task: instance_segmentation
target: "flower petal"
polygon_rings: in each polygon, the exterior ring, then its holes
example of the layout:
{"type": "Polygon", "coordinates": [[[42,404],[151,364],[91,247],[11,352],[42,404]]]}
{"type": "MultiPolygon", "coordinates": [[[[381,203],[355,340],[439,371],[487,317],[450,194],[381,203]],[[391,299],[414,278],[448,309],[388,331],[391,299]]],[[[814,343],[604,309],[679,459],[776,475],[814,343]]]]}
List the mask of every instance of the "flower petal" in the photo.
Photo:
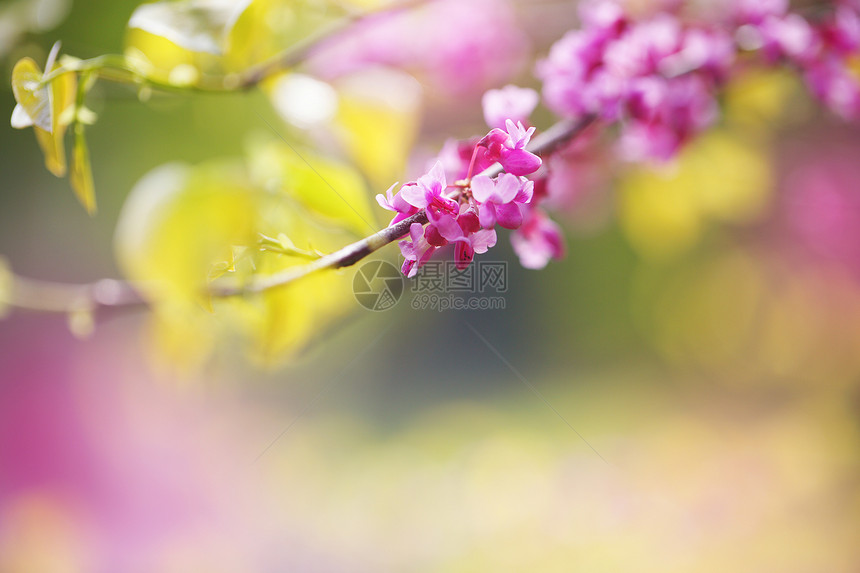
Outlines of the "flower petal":
{"type": "Polygon", "coordinates": [[[523,218],[522,213],[518,204],[513,202],[496,206],[496,220],[499,225],[507,229],[518,229],[522,224],[523,218]]]}
{"type": "Polygon", "coordinates": [[[447,240],[452,241],[458,240],[464,236],[462,229],[455,218],[451,216],[440,216],[434,224],[434,225],[439,234],[447,240]]]}
{"type": "Polygon", "coordinates": [[[497,203],[509,203],[515,199],[521,187],[521,182],[518,177],[510,173],[506,173],[497,179],[495,188],[496,200],[497,203]]]}
{"type": "Polygon", "coordinates": [[[406,185],[400,190],[400,195],[406,202],[415,207],[420,208],[425,208],[427,205],[427,199],[425,191],[420,185],[406,185]]]}
{"type": "Polygon", "coordinates": [[[481,226],[485,229],[491,229],[496,224],[496,218],[495,205],[491,203],[482,204],[479,210],[479,219],[481,226]]]}
{"type": "Polygon", "coordinates": [[[496,245],[497,241],[497,235],[495,231],[496,230],[488,229],[479,231],[471,236],[471,243],[472,247],[476,253],[483,254],[490,248],[496,245]]]}
{"type": "Polygon", "coordinates": [[[501,152],[500,162],[506,171],[511,174],[521,176],[528,175],[538,170],[542,163],[541,159],[536,155],[524,149],[510,149],[504,148],[501,152]]]}
{"type": "Polygon", "coordinates": [[[525,182],[522,186],[514,199],[515,203],[526,204],[530,203],[533,197],[535,183],[530,180],[525,182]]]}

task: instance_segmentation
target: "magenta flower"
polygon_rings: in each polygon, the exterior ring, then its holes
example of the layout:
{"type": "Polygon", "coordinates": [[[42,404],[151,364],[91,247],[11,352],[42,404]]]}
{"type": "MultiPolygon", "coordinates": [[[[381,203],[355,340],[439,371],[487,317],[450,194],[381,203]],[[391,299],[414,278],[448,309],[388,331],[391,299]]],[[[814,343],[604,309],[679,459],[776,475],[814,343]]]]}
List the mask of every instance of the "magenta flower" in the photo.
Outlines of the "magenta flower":
{"type": "Polygon", "coordinates": [[[541,164],[541,159],[525,149],[536,128],[532,127],[527,129],[519,122],[515,124],[512,120],[506,120],[506,131],[496,128],[490,131],[478,144],[487,148],[486,158],[494,162],[499,162],[508,173],[519,176],[529,175],[537,170],[541,164]]]}
{"type": "Polygon", "coordinates": [[[457,268],[461,270],[467,268],[474,258],[475,253],[482,254],[486,252],[497,243],[497,236],[495,230],[491,229],[483,229],[458,239],[455,243],[455,259],[457,264],[457,268]]]}
{"type": "Polygon", "coordinates": [[[408,204],[420,209],[425,209],[431,222],[436,222],[443,214],[454,215],[459,214],[459,207],[457,203],[444,195],[447,188],[446,177],[442,163],[437,161],[429,173],[419,178],[416,185],[403,186],[400,193],[408,204]]]}
{"type": "MultiPolygon", "coordinates": [[[[419,211],[418,208],[408,203],[403,197],[400,192],[392,194],[393,189],[399,184],[396,183],[387,190],[385,195],[379,194],[376,195],[376,200],[382,208],[391,211],[398,213],[388,225],[393,225],[400,221],[405,219],[419,211]]],[[[410,186],[415,184],[406,184],[410,186]]]]}
{"type": "Polygon", "coordinates": [[[732,19],[738,24],[750,24],[757,25],[762,23],[767,17],[784,15],[788,10],[789,4],[789,0],[734,0],[729,3],[733,18],[732,19]]]}
{"type": "Polygon", "coordinates": [[[433,99],[479,95],[488,88],[510,82],[528,60],[530,42],[511,2],[498,0],[434,0],[408,10],[393,11],[363,19],[324,43],[314,54],[309,64],[316,75],[328,80],[344,76],[376,66],[405,70],[419,79],[423,85],[432,90],[433,99]]]}
{"type": "Polygon", "coordinates": [[[860,17],[855,10],[843,5],[839,5],[836,9],[831,21],[822,28],[821,35],[828,47],[843,55],[853,55],[860,47],[860,17]]]}
{"type": "Polygon", "coordinates": [[[603,111],[595,106],[600,98],[594,94],[595,88],[593,77],[601,72],[603,64],[603,54],[608,38],[602,31],[588,28],[569,32],[553,45],[547,59],[538,63],[537,74],[543,81],[543,97],[548,107],[560,115],[576,117],[589,113],[596,113],[603,111]]]}
{"type": "Polygon", "coordinates": [[[848,119],[855,119],[860,118],[860,84],[854,75],[847,68],[845,63],[835,58],[828,58],[816,63],[807,68],[806,81],[814,95],[820,99],[836,113],[848,119]]]}
{"type": "MultiPolygon", "coordinates": [[[[440,151],[437,160],[442,162],[447,177],[451,180],[461,180],[467,177],[473,154],[480,138],[473,138],[469,140],[463,141],[452,139],[447,140],[440,151]]],[[[485,148],[479,148],[473,168],[473,173],[480,173],[496,162],[487,158],[485,148]]]]}
{"type": "Polygon", "coordinates": [[[661,75],[669,78],[695,71],[702,71],[716,81],[723,81],[727,79],[730,70],[736,59],[736,48],[733,37],[723,30],[707,30],[695,28],[686,31],[678,52],[663,59],[658,65],[661,75]]]}
{"type": "Polygon", "coordinates": [[[768,61],[776,61],[782,56],[798,62],[807,62],[813,59],[819,51],[820,43],[818,36],[806,19],[796,14],[789,14],[781,17],[772,16],[765,19],[758,27],[763,54],[768,61]]]}
{"type": "Polygon", "coordinates": [[[519,204],[527,203],[531,201],[534,185],[532,181],[523,182],[519,177],[506,173],[498,178],[495,182],[487,176],[476,176],[472,181],[472,192],[474,199],[480,203],[479,218],[481,226],[486,229],[492,229],[496,223],[507,229],[517,229],[522,223],[523,217],[519,204]]]}
{"type": "Polygon", "coordinates": [[[490,90],[485,93],[482,99],[483,114],[488,126],[492,128],[504,128],[508,119],[519,122],[526,122],[528,118],[539,102],[539,95],[535,90],[509,85],[501,89],[490,90]]]}
{"type": "Polygon", "coordinates": [[[537,209],[531,209],[523,225],[511,235],[511,243],[523,266],[530,269],[540,269],[546,266],[551,259],[560,259],[565,255],[565,249],[562,235],[558,226],[541,211],[537,209]]]}
{"type": "Polygon", "coordinates": [[[411,278],[417,274],[417,270],[427,262],[437,247],[430,244],[425,236],[425,229],[420,223],[413,223],[410,227],[410,239],[400,241],[399,245],[401,252],[405,259],[401,269],[404,275],[411,278]]]}
{"type": "Polygon", "coordinates": [[[666,82],[662,88],[650,88],[656,91],[643,97],[638,108],[631,108],[632,121],[624,126],[619,144],[623,155],[629,160],[638,161],[654,159],[664,161],[671,159],[683,143],[715,122],[718,116],[718,105],[707,84],[699,75],[685,75],[666,82]]]}
{"type": "Polygon", "coordinates": [[[668,14],[658,14],[653,18],[630,27],[620,38],[607,46],[604,56],[604,60],[607,70],[616,77],[629,78],[656,73],[662,60],[676,53],[681,47],[682,29],[677,18],[668,14]]]}
{"type": "Polygon", "coordinates": [[[621,6],[614,0],[592,0],[579,3],[579,11],[580,19],[587,28],[604,32],[609,36],[615,37],[621,32],[626,24],[626,16],[621,6]]]}

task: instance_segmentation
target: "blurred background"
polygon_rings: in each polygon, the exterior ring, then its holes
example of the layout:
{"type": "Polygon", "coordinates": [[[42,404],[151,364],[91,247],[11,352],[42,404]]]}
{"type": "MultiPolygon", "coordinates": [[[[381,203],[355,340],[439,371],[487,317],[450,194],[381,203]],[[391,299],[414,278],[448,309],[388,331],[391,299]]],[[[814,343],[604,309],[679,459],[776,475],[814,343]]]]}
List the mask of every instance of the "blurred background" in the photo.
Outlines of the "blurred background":
{"type": "MultiPolygon", "coordinates": [[[[0,572],[385,571],[712,571],[847,572],[860,570],[860,163],[860,131],[817,110],[789,74],[753,70],[731,84],[721,127],[694,142],[673,166],[615,168],[597,146],[570,149],[558,167],[573,183],[553,197],[568,238],[568,257],[540,272],[521,270],[505,236],[491,256],[511,263],[503,311],[417,311],[402,302],[392,311],[371,313],[352,302],[352,269],[342,271],[347,312],[283,361],[263,367],[228,338],[194,368],[173,367],[158,354],[147,312],[127,312],[101,320],[83,341],[70,334],[66,317],[13,311],[0,323],[0,572]]],[[[367,144],[410,149],[374,171],[376,156],[342,152],[361,167],[374,193],[419,170],[449,137],[468,137],[486,130],[479,110],[483,90],[511,83],[536,86],[531,65],[576,19],[575,2],[450,2],[396,24],[350,61],[337,46],[304,69],[307,80],[242,94],[140,99],[132,89],[100,82],[87,100],[100,119],[88,132],[100,212],[90,219],[63,181],[47,173],[31,130],[0,129],[0,253],[18,275],[78,283],[123,275],[116,261],[114,235],[124,203],[140,177],[166,162],[242,157],[255,137],[306,129],[316,148],[327,150],[333,135],[317,125],[313,94],[334,92],[341,102],[369,101],[397,139],[367,144]]],[[[134,0],[13,0],[0,4],[1,109],[12,114],[11,67],[23,55],[43,63],[54,40],[63,40],[63,52],[80,57],[122,52],[134,0]]],[[[544,128],[553,118],[540,110],[533,121],[544,128]]],[[[396,246],[381,256],[397,263],[396,246]]]]}

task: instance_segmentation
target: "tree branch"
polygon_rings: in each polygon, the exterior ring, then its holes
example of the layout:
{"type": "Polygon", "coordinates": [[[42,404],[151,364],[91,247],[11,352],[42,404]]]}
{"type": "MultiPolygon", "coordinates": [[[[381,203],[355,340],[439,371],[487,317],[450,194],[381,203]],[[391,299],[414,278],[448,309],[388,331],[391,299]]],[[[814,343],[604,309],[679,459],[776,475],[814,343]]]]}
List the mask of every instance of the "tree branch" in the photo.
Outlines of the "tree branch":
{"type": "MultiPolygon", "coordinates": [[[[9,274],[6,278],[7,289],[0,289],[0,305],[4,301],[13,307],[35,311],[69,313],[79,311],[95,311],[102,308],[132,307],[146,305],[147,301],[136,286],[129,282],[107,279],[88,284],[78,285],[38,281],[9,274]]],[[[407,235],[413,223],[425,224],[428,220],[426,213],[423,209],[414,215],[335,252],[321,257],[307,264],[290,268],[269,276],[257,277],[247,284],[237,284],[224,281],[213,282],[209,287],[208,294],[214,297],[227,297],[260,293],[287,285],[306,276],[322,270],[347,267],[352,265],[385,246],[407,235]]],[[[538,155],[547,156],[578,136],[596,121],[596,116],[590,115],[576,120],[562,120],[533,139],[527,149],[538,155]]],[[[480,174],[493,177],[503,172],[501,165],[495,164],[480,174]]]]}

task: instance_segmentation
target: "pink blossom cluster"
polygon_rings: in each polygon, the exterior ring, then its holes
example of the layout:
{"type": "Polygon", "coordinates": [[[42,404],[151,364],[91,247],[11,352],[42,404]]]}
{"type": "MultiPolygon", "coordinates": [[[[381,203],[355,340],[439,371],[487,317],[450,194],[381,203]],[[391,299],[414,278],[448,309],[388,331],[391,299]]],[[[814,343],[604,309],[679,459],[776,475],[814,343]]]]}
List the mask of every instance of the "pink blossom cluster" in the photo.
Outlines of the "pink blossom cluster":
{"type": "Polygon", "coordinates": [[[860,19],[857,5],[848,1],[836,2],[815,22],[789,10],[788,0],[735,0],[726,3],[725,14],[706,23],[685,21],[680,15],[681,2],[672,10],[662,11],[640,21],[631,20],[616,0],[594,0],[581,4],[582,29],[569,32],[552,47],[548,57],[538,65],[538,75],[544,81],[543,96],[548,107],[563,116],[576,117],[591,114],[621,125],[620,147],[623,155],[630,160],[669,160],[689,138],[713,124],[718,119],[717,89],[728,79],[737,60],[748,53],[758,54],[765,63],[788,63],[801,69],[814,94],[840,115],[853,118],[860,115],[860,84],[850,71],[849,62],[860,46],[860,19]]]}
{"type": "Polygon", "coordinates": [[[416,223],[411,225],[409,238],[401,241],[400,247],[405,260],[402,271],[412,277],[436,250],[454,244],[454,256],[459,268],[466,268],[476,254],[484,253],[497,243],[496,226],[512,230],[511,244],[526,268],[543,268],[551,258],[560,258],[565,253],[561,230],[538,206],[545,196],[546,179],[540,158],[526,149],[536,128],[527,126],[529,116],[540,99],[535,90],[508,86],[502,89],[488,91],[483,99],[485,117],[491,129],[486,136],[467,141],[448,140],[427,175],[404,185],[394,194],[395,186],[376,198],[381,206],[396,213],[392,225],[425,209],[429,222],[426,227],[416,223]],[[506,172],[493,178],[481,174],[497,162],[506,172]]]}
{"type": "MultiPolygon", "coordinates": [[[[376,196],[380,206],[396,213],[392,225],[404,220],[424,209],[428,220],[426,226],[416,222],[411,224],[408,238],[399,242],[404,261],[401,272],[410,277],[414,276],[436,251],[448,245],[453,245],[457,268],[467,268],[476,254],[484,253],[497,243],[496,226],[519,231],[521,248],[531,254],[529,261],[533,263],[542,257],[531,244],[544,240],[541,229],[546,226],[544,219],[531,208],[535,183],[525,177],[537,171],[541,165],[541,159],[525,149],[536,128],[525,128],[522,123],[507,119],[505,129],[494,128],[483,138],[472,144],[470,157],[458,154],[456,167],[447,173],[444,162],[439,159],[427,173],[415,181],[404,184],[396,193],[397,183],[384,194],[376,196]],[[506,172],[494,177],[478,174],[497,161],[506,172]],[[453,175],[453,183],[449,184],[449,173],[453,175]]],[[[553,242],[560,245],[561,238],[558,233],[553,242]]]]}
{"type": "Polygon", "coordinates": [[[415,75],[431,95],[444,99],[479,94],[489,87],[506,82],[528,65],[530,45],[510,0],[435,0],[409,9],[385,12],[364,19],[335,37],[315,53],[310,63],[311,69],[322,78],[331,80],[375,65],[403,69],[415,75]]]}

